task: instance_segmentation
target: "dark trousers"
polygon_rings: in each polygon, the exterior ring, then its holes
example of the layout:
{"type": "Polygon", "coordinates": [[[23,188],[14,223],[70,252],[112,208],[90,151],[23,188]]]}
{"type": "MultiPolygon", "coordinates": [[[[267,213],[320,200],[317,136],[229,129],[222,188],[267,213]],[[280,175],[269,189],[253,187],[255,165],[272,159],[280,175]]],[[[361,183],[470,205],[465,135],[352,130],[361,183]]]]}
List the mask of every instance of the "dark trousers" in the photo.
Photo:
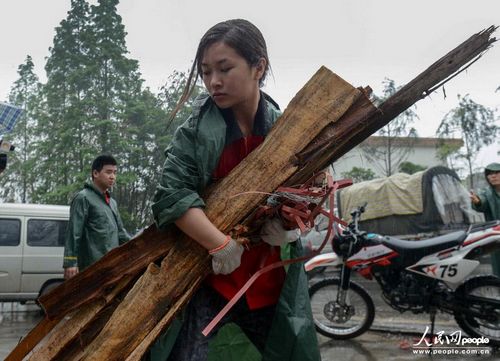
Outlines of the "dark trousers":
{"type": "Polygon", "coordinates": [[[264,349],[269,331],[272,323],[275,310],[275,306],[268,307],[256,310],[249,310],[244,296],[241,298],[212,331],[207,337],[203,336],[201,332],[217,314],[228,302],[224,298],[208,285],[203,285],[196,293],[188,305],[180,332],[170,355],[167,361],[206,361],[208,354],[208,342],[216,336],[218,330],[224,325],[230,322],[233,322],[238,325],[257,348],[262,353],[264,349]]]}

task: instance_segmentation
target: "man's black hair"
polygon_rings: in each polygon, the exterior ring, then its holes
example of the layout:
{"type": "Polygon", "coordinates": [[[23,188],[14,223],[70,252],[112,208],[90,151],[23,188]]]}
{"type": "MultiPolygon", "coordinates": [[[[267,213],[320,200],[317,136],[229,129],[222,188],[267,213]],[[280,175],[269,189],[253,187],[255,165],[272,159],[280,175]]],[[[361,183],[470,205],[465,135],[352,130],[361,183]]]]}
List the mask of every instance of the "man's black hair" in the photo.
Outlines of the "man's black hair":
{"type": "Polygon", "coordinates": [[[91,172],[93,176],[93,171],[95,170],[99,173],[105,165],[117,165],[117,162],[113,156],[109,155],[100,155],[96,158],[95,158],[92,164],[92,167],[91,172]]]}

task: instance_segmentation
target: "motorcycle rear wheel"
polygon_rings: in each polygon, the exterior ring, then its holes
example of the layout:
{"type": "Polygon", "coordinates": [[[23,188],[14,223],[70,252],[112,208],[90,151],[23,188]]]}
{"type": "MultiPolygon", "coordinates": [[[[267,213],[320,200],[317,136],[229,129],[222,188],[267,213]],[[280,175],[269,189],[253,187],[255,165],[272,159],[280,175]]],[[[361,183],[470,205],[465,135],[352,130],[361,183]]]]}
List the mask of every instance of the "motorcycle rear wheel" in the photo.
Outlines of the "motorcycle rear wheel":
{"type": "Polygon", "coordinates": [[[458,297],[463,299],[467,308],[485,315],[484,318],[468,314],[467,312],[455,311],[454,315],[457,323],[470,337],[486,337],[490,340],[487,346],[500,346],[500,279],[493,276],[477,276],[468,280],[458,287],[455,292],[458,297]],[[494,300],[498,303],[496,305],[489,302],[494,300]],[[481,297],[485,300],[481,302],[481,297]]]}
{"type": "Polygon", "coordinates": [[[337,295],[340,285],[340,280],[337,278],[327,278],[312,285],[309,289],[313,318],[316,329],[322,335],[335,339],[348,339],[356,337],[367,331],[373,323],[375,312],[373,301],[367,292],[359,285],[351,280],[347,294],[346,301],[347,307],[344,307],[337,302],[337,295]]]}

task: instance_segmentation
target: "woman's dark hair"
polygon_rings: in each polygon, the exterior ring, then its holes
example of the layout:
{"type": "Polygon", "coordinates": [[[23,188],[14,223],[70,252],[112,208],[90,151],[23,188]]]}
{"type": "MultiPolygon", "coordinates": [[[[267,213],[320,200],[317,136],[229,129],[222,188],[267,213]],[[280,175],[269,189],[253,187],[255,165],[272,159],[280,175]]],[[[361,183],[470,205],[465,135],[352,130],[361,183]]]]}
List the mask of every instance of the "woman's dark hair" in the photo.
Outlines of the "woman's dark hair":
{"type": "Polygon", "coordinates": [[[258,28],[247,20],[239,19],[234,19],[218,23],[207,31],[200,41],[197,51],[193,68],[196,67],[197,74],[201,74],[201,62],[206,49],[215,43],[222,42],[234,49],[237,53],[245,59],[250,66],[256,66],[261,58],[266,59],[266,67],[259,85],[262,86],[269,68],[269,62],[266,44],[263,36],[258,28]]]}
{"type": "Polygon", "coordinates": [[[250,66],[256,66],[261,58],[266,59],[266,67],[258,85],[262,86],[270,66],[265,39],[259,29],[249,21],[242,19],[233,19],[218,23],[209,29],[204,35],[200,41],[193,64],[182,95],[171,116],[172,120],[180,108],[189,97],[199,76],[202,73],[201,68],[201,62],[206,49],[215,43],[222,42],[234,49],[237,53],[245,59],[250,66]]]}

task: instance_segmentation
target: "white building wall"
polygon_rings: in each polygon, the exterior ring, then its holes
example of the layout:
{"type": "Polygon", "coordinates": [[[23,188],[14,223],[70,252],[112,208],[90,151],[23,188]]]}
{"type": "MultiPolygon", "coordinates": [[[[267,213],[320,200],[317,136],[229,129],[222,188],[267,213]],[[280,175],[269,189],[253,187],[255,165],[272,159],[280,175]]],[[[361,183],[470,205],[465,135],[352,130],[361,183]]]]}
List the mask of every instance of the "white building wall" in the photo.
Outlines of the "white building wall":
{"type": "MultiPolygon", "coordinates": [[[[384,177],[383,168],[378,165],[371,162],[365,157],[360,147],[356,147],[338,160],[333,164],[334,170],[334,175],[338,178],[342,177],[342,173],[350,171],[354,167],[358,167],[372,170],[376,175],[376,177],[384,177]]],[[[427,167],[431,167],[439,165],[446,166],[446,163],[438,159],[436,149],[435,147],[423,147],[415,146],[408,156],[402,161],[407,161],[427,167]]],[[[398,169],[398,165],[396,165],[396,169],[398,169]]],[[[381,163],[380,161],[376,163],[381,163]]]]}

